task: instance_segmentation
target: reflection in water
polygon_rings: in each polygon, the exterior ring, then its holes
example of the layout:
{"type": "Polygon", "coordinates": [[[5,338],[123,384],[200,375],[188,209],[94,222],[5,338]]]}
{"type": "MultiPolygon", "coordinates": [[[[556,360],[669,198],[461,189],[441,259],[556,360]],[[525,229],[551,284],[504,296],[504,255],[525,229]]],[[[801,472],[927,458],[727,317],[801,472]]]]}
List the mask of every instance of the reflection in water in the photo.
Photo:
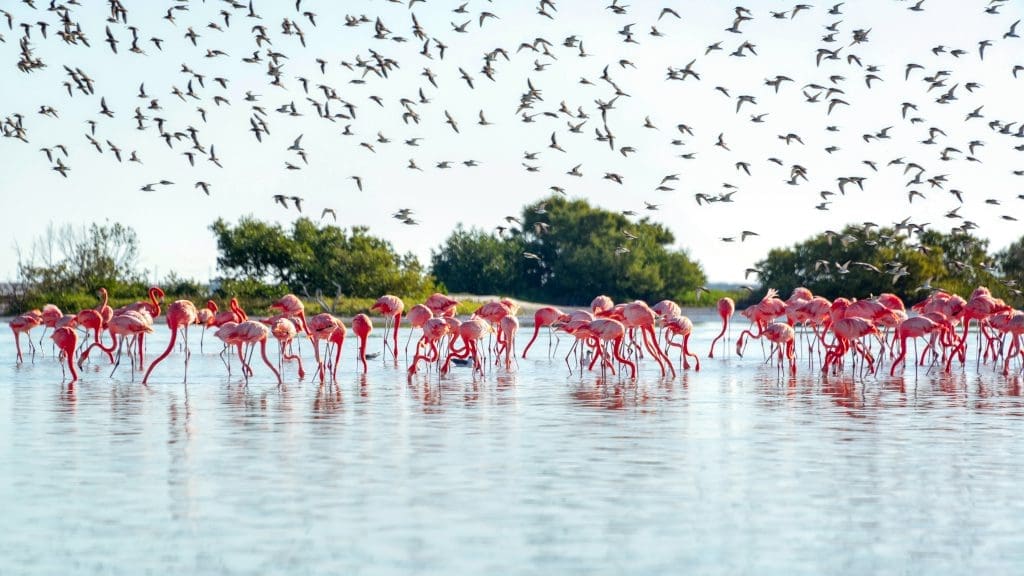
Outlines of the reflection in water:
{"type": "MultiPolygon", "coordinates": [[[[58,383],[59,369],[50,357],[19,367],[0,362],[0,499],[0,573],[81,573],[219,573],[372,572],[409,573],[626,573],[615,558],[630,557],[629,573],[677,573],[681,564],[701,573],[875,573],[883,566],[902,572],[1008,573],[1024,562],[1017,529],[1024,505],[1017,495],[1024,472],[1024,424],[1020,374],[1005,379],[984,365],[947,375],[924,369],[897,377],[863,377],[849,368],[840,376],[825,376],[801,363],[795,377],[762,360],[753,348],[747,358],[716,359],[664,380],[649,359],[636,382],[596,371],[569,376],[561,357],[520,360],[518,370],[456,368],[442,378],[434,365],[411,378],[391,361],[370,363],[369,374],[343,369],[336,384],[287,379],[282,387],[265,379],[228,377],[215,351],[193,354],[188,386],[171,374],[147,387],[88,369],[73,387],[58,383]]],[[[705,350],[718,324],[697,325],[694,338],[705,350]]]]}

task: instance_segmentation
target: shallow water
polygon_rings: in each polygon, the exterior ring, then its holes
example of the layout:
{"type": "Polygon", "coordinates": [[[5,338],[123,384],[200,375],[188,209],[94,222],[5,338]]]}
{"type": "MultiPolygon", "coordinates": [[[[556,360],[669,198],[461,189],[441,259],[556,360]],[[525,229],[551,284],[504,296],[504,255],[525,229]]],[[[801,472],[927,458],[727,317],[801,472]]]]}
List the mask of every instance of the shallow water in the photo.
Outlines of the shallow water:
{"type": "MultiPolygon", "coordinates": [[[[70,391],[48,349],[32,363],[16,366],[10,331],[0,329],[0,574],[468,574],[959,574],[1016,572],[1024,563],[1020,482],[1024,477],[1023,408],[1020,377],[1005,378],[971,362],[948,377],[909,369],[905,378],[822,377],[802,364],[793,379],[764,364],[758,344],[751,345],[745,358],[704,359],[715,323],[699,323],[692,343],[701,354],[702,370],[663,381],[649,359],[636,383],[594,373],[569,375],[560,356],[549,362],[544,334],[516,373],[493,369],[482,378],[461,367],[439,381],[436,372],[407,379],[403,368],[372,360],[366,376],[355,373],[353,339],[348,341],[337,387],[297,381],[292,367],[281,389],[259,361],[248,387],[227,375],[211,344],[201,355],[194,336],[188,386],[182,384],[182,356],[172,354],[144,388],[123,369],[111,380],[106,362],[92,363],[70,391]]],[[[165,329],[147,346],[150,359],[167,344],[165,329]]],[[[379,327],[368,349],[381,346],[379,327]]]]}

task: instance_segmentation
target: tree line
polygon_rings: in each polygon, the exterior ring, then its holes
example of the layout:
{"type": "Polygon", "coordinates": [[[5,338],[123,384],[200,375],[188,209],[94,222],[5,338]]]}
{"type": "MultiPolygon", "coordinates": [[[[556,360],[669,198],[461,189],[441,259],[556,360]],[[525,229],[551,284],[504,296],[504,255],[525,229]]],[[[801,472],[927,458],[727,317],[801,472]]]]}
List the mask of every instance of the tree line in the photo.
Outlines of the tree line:
{"type": "MultiPolygon", "coordinates": [[[[721,293],[701,294],[706,278],[700,264],[675,245],[677,239],[664,225],[591,206],[588,202],[555,196],[528,205],[494,232],[459,226],[431,253],[429,270],[411,253],[399,254],[390,243],[358,225],[348,229],[300,218],[286,227],[244,216],[234,224],[219,218],[209,227],[217,242],[219,278],[213,293],[206,284],[171,273],[160,281],[169,298],[237,297],[258,307],[290,291],[328,307],[341,300],[359,312],[384,292],[417,300],[434,291],[493,294],[565,305],[586,305],[596,294],[607,294],[617,301],[673,299],[684,305],[711,305],[721,293]]],[[[948,233],[905,227],[850,226],[840,231],[817,234],[791,247],[773,249],[751,271],[763,288],[774,287],[784,294],[801,285],[829,298],[894,292],[909,301],[917,301],[936,288],[966,294],[980,284],[1019,307],[1024,279],[1024,237],[998,253],[989,254],[987,241],[963,232],[948,233]]],[[[114,305],[134,300],[145,294],[147,273],[138,266],[139,240],[133,228],[116,223],[97,223],[87,226],[51,226],[25,250],[18,248],[18,288],[3,297],[7,314],[54,303],[70,312],[95,305],[97,288],[107,287],[114,305]]],[[[764,292],[757,288],[746,297],[752,302],[764,292]]]]}
{"type": "Polygon", "coordinates": [[[896,227],[869,227],[850,225],[837,232],[819,233],[791,247],[774,249],[754,267],[760,283],[777,289],[785,296],[795,287],[804,286],[825,297],[850,296],[863,297],[886,292],[895,293],[909,303],[921,300],[935,289],[966,295],[979,285],[988,286],[993,293],[1020,307],[1022,301],[1020,287],[1024,282],[1024,237],[1005,249],[993,254],[988,252],[988,241],[962,231],[944,233],[931,229],[896,227]]]}

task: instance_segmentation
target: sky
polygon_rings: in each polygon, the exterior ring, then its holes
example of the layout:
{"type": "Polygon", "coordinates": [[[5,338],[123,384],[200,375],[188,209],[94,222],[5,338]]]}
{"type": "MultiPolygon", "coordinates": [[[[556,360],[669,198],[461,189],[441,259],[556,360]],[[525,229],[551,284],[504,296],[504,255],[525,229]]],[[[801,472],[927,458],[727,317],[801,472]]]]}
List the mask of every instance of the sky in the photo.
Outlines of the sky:
{"type": "Polygon", "coordinates": [[[838,5],[818,3],[793,15],[794,2],[747,1],[750,18],[731,33],[737,3],[691,1],[618,3],[625,10],[608,9],[606,2],[558,0],[541,15],[535,1],[421,2],[347,1],[253,2],[259,20],[225,2],[123,1],[128,23],[110,21],[108,2],[84,0],[70,12],[92,46],[66,44],[58,35],[60,17],[37,0],[34,8],[13,0],[0,5],[13,18],[10,29],[0,13],[0,120],[21,113],[28,142],[0,137],[0,201],[8,218],[0,234],[0,280],[16,280],[18,246],[25,252],[49,225],[119,222],[135,227],[141,241],[140,264],[157,280],[171,271],[201,280],[216,276],[216,243],[208,226],[218,217],[233,222],[246,215],[288,226],[300,213],[273,202],[274,194],[303,197],[303,214],[318,220],[323,208],[334,208],[339,226],[362,225],[426,262],[458,223],[491,230],[556,188],[609,210],[632,211],[666,225],[713,282],[749,282],[744,272],[773,248],[791,245],[825,230],[867,220],[884,225],[907,219],[945,231],[969,219],[994,251],[1021,237],[1024,227],[1012,219],[1024,204],[1024,151],[1018,151],[1024,71],[1013,77],[1013,67],[1024,63],[1024,43],[1004,36],[1024,12],[1022,1],[926,0],[919,7],[901,0],[859,0],[838,5]],[[157,131],[156,116],[172,134],[193,127],[204,150],[214,147],[222,169],[197,152],[194,167],[189,164],[190,139],[166,143],[157,131]],[[26,74],[17,69],[24,23],[31,23],[29,45],[46,66],[26,74]],[[319,84],[336,92],[331,113],[347,113],[342,101],[355,106],[355,118],[321,119],[309,99],[326,101],[319,84]],[[94,80],[94,95],[66,91],[67,67],[79,68],[94,80]],[[63,179],[40,148],[66,145],[68,177],[63,179]],[[396,62],[386,78],[357,65],[375,54],[396,62]],[[606,130],[597,103],[614,99],[606,116],[616,148],[595,139],[595,129],[606,130]],[[443,58],[433,39],[426,57],[412,30],[414,15],[427,35],[446,45],[443,58]],[[281,53],[281,86],[269,85],[267,50],[281,53]],[[259,143],[248,127],[258,105],[269,130],[259,143]],[[494,81],[481,73],[485,54],[499,47],[509,54],[493,61],[494,81]],[[700,79],[667,80],[668,71],[691,64],[700,79]],[[865,176],[863,191],[852,185],[839,194],[838,177],[865,176]],[[735,190],[730,202],[697,203],[696,194],[712,196],[735,190]],[[285,19],[298,23],[307,42],[282,32],[285,19]],[[264,25],[272,46],[256,47],[255,25],[264,25]],[[402,207],[413,210],[414,227],[391,217],[402,207]],[[531,83],[542,99],[519,111],[531,83]],[[787,184],[794,164],[806,169],[807,180],[787,184]],[[904,171],[912,161],[923,168],[922,183],[907,186],[918,170],[904,171]],[[820,49],[839,50],[838,59],[815,62],[820,49]],[[402,121],[408,99],[420,122],[402,121]],[[138,29],[140,53],[132,53],[130,27],[138,29]],[[104,41],[107,26],[118,43],[115,55],[104,41]],[[764,82],[779,75],[790,77],[777,90],[764,82]],[[944,73],[943,86],[933,87],[923,78],[944,73]],[[102,153],[88,143],[92,120],[102,153]],[[290,147],[299,136],[308,164],[290,147]],[[190,81],[197,98],[176,96],[190,81]],[[108,149],[107,140],[123,150],[123,163],[108,149]],[[754,45],[741,56],[731,56],[744,41],[754,45]],[[211,184],[209,197],[194,186],[199,180],[211,184]],[[867,40],[853,45],[855,30],[867,31],[867,40]],[[458,122],[458,134],[445,121],[446,111],[458,122]],[[622,185],[603,177],[607,172],[622,175],[622,185]],[[935,101],[954,85],[953,100],[935,101]],[[114,117],[100,115],[102,97],[114,117]],[[426,67],[436,76],[436,89],[424,74],[426,67]],[[345,26],[365,14],[370,23],[345,26]],[[163,179],[174,184],[140,190],[163,179]],[[259,51],[259,64],[241,61],[259,51]],[[830,97],[846,101],[828,111],[830,97]],[[137,130],[136,106],[146,118],[137,130]],[[579,163],[582,178],[566,174],[579,163]],[[943,174],[939,188],[925,181],[943,174]],[[942,130],[928,145],[930,127],[942,130]],[[737,107],[739,95],[756,100],[737,107]],[[45,39],[37,22],[50,23],[45,39]],[[37,112],[50,105],[58,117],[37,112]],[[558,112],[563,101],[574,117],[558,112]],[[552,133],[563,151],[550,148],[552,133]],[[126,161],[133,150],[143,163],[126,161]],[[980,58],[981,40],[992,40],[980,58]],[[481,110],[490,125],[477,124],[481,110]],[[148,39],[162,38],[162,51],[148,39]]]}

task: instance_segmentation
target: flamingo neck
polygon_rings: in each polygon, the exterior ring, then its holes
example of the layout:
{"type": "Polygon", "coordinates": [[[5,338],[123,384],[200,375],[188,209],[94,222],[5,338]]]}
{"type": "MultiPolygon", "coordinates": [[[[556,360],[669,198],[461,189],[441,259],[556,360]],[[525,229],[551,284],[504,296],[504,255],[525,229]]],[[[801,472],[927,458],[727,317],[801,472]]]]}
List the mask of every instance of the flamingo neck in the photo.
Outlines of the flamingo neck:
{"type": "Polygon", "coordinates": [[[75,347],[71,347],[69,350],[65,350],[65,355],[69,371],[72,377],[71,381],[72,383],[78,380],[78,374],[74,364],[73,358],[75,347]]]}
{"type": "Polygon", "coordinates": [[[152,314],[154,318],[159,317],[161,308],[157,299],[157,294],[159,293],[157,288],[151,288],[149,291],[149,295],[151,307],[154,313],[152,314]]]}

